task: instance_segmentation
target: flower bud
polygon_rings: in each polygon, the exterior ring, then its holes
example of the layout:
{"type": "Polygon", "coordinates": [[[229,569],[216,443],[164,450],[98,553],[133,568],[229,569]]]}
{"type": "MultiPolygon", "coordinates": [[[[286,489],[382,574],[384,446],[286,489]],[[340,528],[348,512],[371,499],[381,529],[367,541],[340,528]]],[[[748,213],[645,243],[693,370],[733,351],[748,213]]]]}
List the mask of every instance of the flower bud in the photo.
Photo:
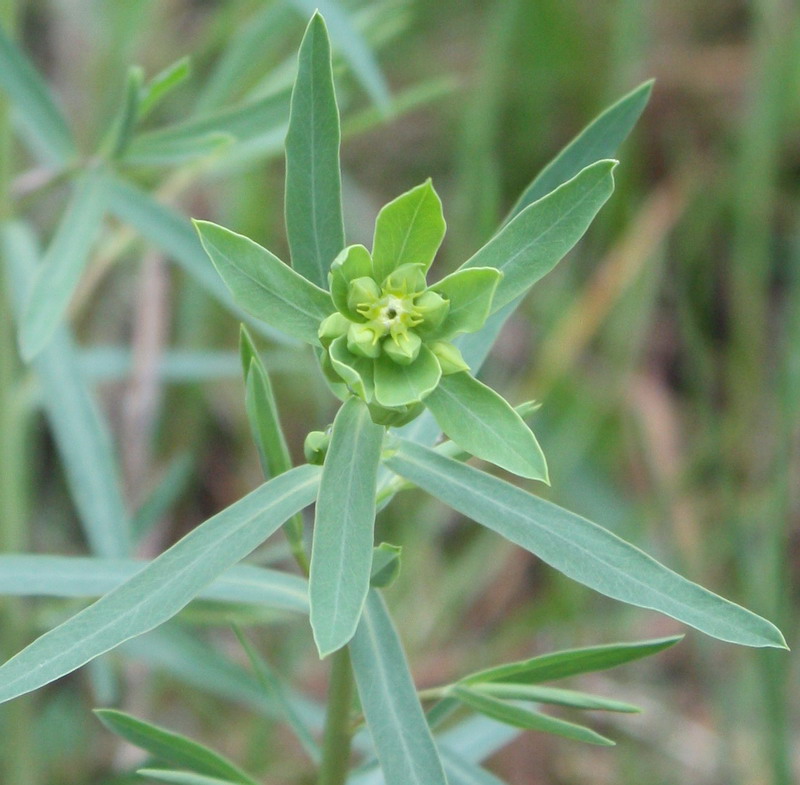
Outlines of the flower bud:
{"type": "Polygon", "coordinates": [[[438,341],[427,344],[439,361],[443,375],[451,374],[464,371],[469,371],[469,367],[464,360],[458,348],[453,344],[447,341],[438,341]]]}
{"type": "Polygon", "coordinates": [[[356,311],[362,314],[381,296],[381,291],[377,283],[371,277],[359,277],[349,283],[347,305],[351,311],[356,311]]]}
{"type": "Polygon", "coordinates": [[[423,291],[426,287],[425,271],[423,266],[418,264],[404,264],[393,271],[385,280],[382,287],[385,292],[401,296],[423,291]]]}
{"type": "Polygon", "coordinates": [[[327,348],[333,340],[346,333],[351,323],[347,318],[338,312],[333,313],[322,321],[318,330],[318,336],[323,346],[327,348]]]}
{"type": "Polygon", "coordinates": [[[450,305],[449,301],[441,295],[431,290],[426,290],[416,297],[414,303],[414,312],[423,320],[419,328],[423,332],[433,331],[441,325],[448,313],[450,305]]]}
{"type": "Polygon", "coordinates": [[[304,443],[304,452],[307,462],[314,465],[322,465],[330,443],[330,433],[321,431],[312,431],[307,436],[304,443]]]}
{"type": "Polygon", "coordinates": [[[413,362],[419,354],[421,343],[421,339],[415,332],[404,330],[393,334],[384,341],[382,346],[384,353],[388,355],[393,361],[401,365],[407,365],[413,362]]]}
{"type": "Polygon", "coordinates": [[[371,323],[364,324],[350,323],[347,335],[347,347],[350,352],[355,355],[368,358],[375,358],[380,355],[381,347],[378,342],[381,335],[371,323]]]}

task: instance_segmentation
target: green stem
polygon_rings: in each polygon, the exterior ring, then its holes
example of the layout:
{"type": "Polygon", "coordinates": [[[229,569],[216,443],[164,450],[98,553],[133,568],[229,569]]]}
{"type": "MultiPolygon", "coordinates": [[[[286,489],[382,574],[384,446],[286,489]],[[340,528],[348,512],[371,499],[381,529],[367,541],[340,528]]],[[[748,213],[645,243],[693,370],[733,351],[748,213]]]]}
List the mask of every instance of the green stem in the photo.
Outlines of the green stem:
{"type": "Polygon", "coordinates": [[[318,785],[344,785],[348,775],[352,735],[351,731],[350,718],[354,684],[348,648],[344,647],[335,653],[332,658],[331,672],[323,744],[323,752],[318,785]]]}

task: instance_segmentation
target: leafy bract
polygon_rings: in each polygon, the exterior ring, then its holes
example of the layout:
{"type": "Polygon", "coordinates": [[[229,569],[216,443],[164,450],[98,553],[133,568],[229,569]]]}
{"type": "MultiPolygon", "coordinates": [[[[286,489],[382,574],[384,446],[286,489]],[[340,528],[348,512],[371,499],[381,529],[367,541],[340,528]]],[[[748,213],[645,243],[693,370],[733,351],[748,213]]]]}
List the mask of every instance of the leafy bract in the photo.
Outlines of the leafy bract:
{"type": "Polygon", "coordinates": [[[386,461],[388,467],[462,513],[531,552],[572,579],[611,597],[636,606],[657,610],[719,639],[750,646],[786,647],[783,636],[772,623],[682,577],[665,567],[637,548],[596,524],[474,468],[457,462],[420,445],[398,439],[398,451],[386,461]]]}
{"type": "Polygon", "coordinates": [[[382,207],[378,215],[375,226],[372,255],[376,280],[380,283],[393,271],[404,264],[421,264],[427,272],[443,239],[446,229],[441,202],[429,179],[422,184],[399,196],[382,207]]]}
{"type": "Polygon", "coordinates": [[[467,452],[522,476],[547,482],[548,475],[545,457],[534,435],[520,416],[501,396],[466,372],[461,372],[442,377],[437,387],[424,401],[444,433],[467,452]]]}
{"type": "Polygon", "coordinates": [[[462,269],[474,267],[495,267],[504,273],[497,289],[492,305],[493,313],[526,293],[529,288],[553,268],[583,235],[596,214],[614,190],[613,170],[617,161],[603,160],[588,166],[566,183],[524,209],[484,246],[462,265],[462,269]]]}
{"type": "Polygon", "coordinates": [[[320,656],[324,657],[347,643],[355,632],[369,587],[372,558],[376,479],[384,428],[373,423],[366,405],[360,398],[351,397],[341,407],[334,421],[330,445],[325,459],[317,502],[309,583],[310,613],[312,628],[320,656]]]}
{"type": "Polygon", "coordinates": [[[439,362],[427,346],[422,345],[416,360],[409,365],[400,365],[384,355],[378,358],[374,364],[375,398],[383,407],[398,407],[420,401],[435,389],[441,378],[441,368],[439,362]]]}
{"type": "Polygon", "coordinates": [[[87,262],[93,244],[99,232],[106,209],[106,182],[104,172],[99,168],[87,170],[78,181],[67,208],[41,262],[28,296],[28,300],[20,322],[19,341],[23,358],[29,361],[48,344],[66,311],[73,293],[87,262]]]}
{"type": "Polygon", "coordinates": [[[430,289],[445,296],[449,303],[449,309],[443,323],[437,332],[437,337],[450,338],[462,332],[473,332],[482,328],[490,312],[494,296],[503,274],[494,268],[484,267],[458,270],[432,285],[430,289]]]}
{"type": "Polygon", "coordinates": [[[308,26],[299,51],[297,76],[292,94],[289,127],[285,142],[286,160],[285,218],[293,268],[318,286],[326,286],[329,266],[345,244],[341,199],[341,180],[339,160],[340,126],[332,74],[330,45],[325,24],[319,13],[315,13],[308,26]]]}
{"type": "Polygon", "coordinates": [[[273,479],[196,528],[126,582],[90,606],[39,638],[0,668],[0,702],[16,697],[46,684],[72,671],[123,642],[154,628],[176,614],[216,577],[243,558],[275,531],[283,521],[310,503],[316,495],[319,473],[317,467],[301,466],[273,479]]]}
{"type": "Polygon", "coordinates": [[[614,742],[586,727],[562,720],[500,700],[465,686],[455,686],[450,693],[467,706],[481,713],[500,721],[520,728],[545,732],[561,736],[570,739],[603,746],[613,746],[614,742]]]}
{"type": "Polygon", "coordinates": [[[400,641],[380,594],[374,589],[369,592],[360,623],[350,645],[351,659],[360,698],[368,728],[383,772],[386,785],[446,785],[446,779],[428,726],[421,708],[400,641]]]}
{"type": "Polygon", "coordinates": [[[94,711],[102,723],[110,730],[134,745],[146,751],[156,758],[172,765],[184,767],[203,775],[220,778],[242,785],[258,785],[257,781],[223,756],[201,744],[186,737],[117,710],[102,709],[94,711]]]}
{"type": "Polygon", "coordinates": [[[633,128],[648,102],[654,82],[650,80],[639,86],[610,106],[581,131],[534,179],[517,201],[506,220],[510,220],[530,204],[546,195],[577,174],[580,170],[596,161],[615,157],[617,149],[633,128]]]}
{"type": "Polygon", "coordinates": [[[24,127],[23,141],[27,143],[49,163],[63,166],[76,155],[75,144],[67,124],[46,85],[32,63],[10,38],[5,27],[0,26],[0,85],[8,94],[24,127]]]}
{"type": "Polygon", "coordinates": [[[270,325],[314,345],[320,344],[317,335],[320,322],[334,309],[330,295],[293,270],[266,249],[246,237],[209,222],[194,221],[203,246],[240,307],[270,325]]]}
{"type": "Polygon", "coordinates": [[[554,652],[538,656],[530,659],[489,668],[463,678],[462,682],[470,684],[492,681],[519,684],[528,684],[559,679],[575,675],[607,669],[657,653],[676,644],[684,636],[673,636],[664,638],[632,643],[618,643],[554,652]]]}

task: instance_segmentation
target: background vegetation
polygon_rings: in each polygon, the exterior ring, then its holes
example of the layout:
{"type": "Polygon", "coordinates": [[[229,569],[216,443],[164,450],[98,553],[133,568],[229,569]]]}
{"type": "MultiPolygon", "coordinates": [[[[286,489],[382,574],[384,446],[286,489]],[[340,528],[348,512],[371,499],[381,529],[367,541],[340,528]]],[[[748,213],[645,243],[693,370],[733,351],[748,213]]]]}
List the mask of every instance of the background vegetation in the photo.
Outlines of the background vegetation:
{"type": "MultiPolygon", "coordinates": [[[[510,0],[478,2],[389,0],[383,3],[342,3],[379,55],[394,101],[381,121],[381,79],[339,38],[339,85],[350,135],[344,147],[346,213],[352,242],[368,239],[379,205],[431,175],[443,199],[449,227],[441,270],[452,269],[485,241],[530,178],[601,108],[650,76],[657,79],[650,107],[620,154],[617,191],[576,251],[540,284],[508,327],[485,374],[511,401],[541,400],[534,425],[551,464],[552,499],[624,535],[681,572],[777,622],[796,649],[800,504],[800,15],[792,0],[647,0],[510,0]]],[[[84,369],[108,419],[126,502],[142,535],[138,554],[149,556],[260,482],[260,472],[245,418],[237,355],[238,324],[168,254],[113,220],[107,223],[70,311],[84,369]]],[[[587,682],[600,690],[646,707],[644,715],[614,719],[615,751],[587,749],[547,736],[524,733],[494,759],[493,768],[512,783],[790,784],[799,771],[797,660],[782,652],[739,650],[690,634],[682,644],[656,659],[587,682]]],[[[118,745],[88,711],[93,706],[115,705],[213,743],[256,771],[272,766],[271,783],[293,782],[300,753],[270,716],[224,614],[208,604],[35,695],[0,708],[2,781],[14,785],[122,783],[139,754],[118,745]]],[[[150,76],[184,55],[192,55],[193,75],[154,111],[151,127],[173,123],[273,91],[291,82],[294,53],[313,3],[63,0],[5,3],[22,42],[59,97],[83,151],[94,150],[119,106],[129,64],[139,63],[150,76]]],[[[533,558],[422,498],[408,495],[379,518],[380,538],[405,545],[403,573],[389,593],[420,687],[490,663],[554,648],[666,635],[679,627],[663,617],[618,605],[563,580],[533,558]]],[[[52,435],[55,403],[41,381],[19,370],[6,316],[3,320],[3,544],[5,550],[81,554],[87,549],[52,435]],[[43,399],[51,422],[33,415],[43,399]]],[[[276,249],[282,248],[282,109],[277,105],[271,134],[247,150],[160,167],[143,157],[131,177],[185,215],[213,219],[276,249]]],[[[265,339],[266,358],[295,457],[308,430],[326,426],[334,407],[307,355],[265,339]]],[[[237,614],[280,674],[313,699],[324,693],[326,671],[315,659],[309,631],[282,618],[255,618],[237,614]]],[[[67,196],[62,182],[6,140],[3,161],[15,212],[33,218],[44,239],[51,237],[67,196]]],[[[5,600],[0,645],[6,655],[77,608],[75,600],[5,600]]],[[[288,553],[281,543],[259,553],[261,563],[280,563],[288,553]]]]}

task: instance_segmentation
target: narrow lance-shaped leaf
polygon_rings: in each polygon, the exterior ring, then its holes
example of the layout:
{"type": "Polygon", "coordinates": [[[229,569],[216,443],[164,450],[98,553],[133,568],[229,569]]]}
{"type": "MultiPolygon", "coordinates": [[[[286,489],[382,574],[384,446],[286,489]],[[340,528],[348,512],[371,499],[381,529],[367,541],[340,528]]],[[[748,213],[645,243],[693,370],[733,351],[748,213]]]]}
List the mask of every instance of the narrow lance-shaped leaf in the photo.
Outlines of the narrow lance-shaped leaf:
{"type": "Polygon", "coordinates": [[[256,780],[222,755],[191,739],[117,710],[103,709],[94,711],[100,721],[111,731],[137,747],[144,750],[157,759],[176,766],[187,768],[197,773],[213,777],[224,778],[230,782],[245,785],[259,785],[256,780]]]}
{"type": "Polygon", "coordinates": [[[24,359],[29,362],[49,341],[65,313],[86,264],[93,244],[101,227],[106,208],[106,183],[104,173],[100,168],[87,171],[78,181],[68,206],[45,254],[33,283],[20,324],[20,347],[24,359]]]}
{"type": "Polygon", "coordinates": [[[687,580],[665,567],[637,548],[596,524],[476,469],[444,457],[429,449],[398,439],[398,451],[386,461],[388,467],[455,509],[531,552],[567,576],[608,596],[633,605],[659,611],[719,639],[750,646],[786,647],[783,636],[773,624],[751,612],[687,580]]]}
{"type": "Polygon", "coordinates": [[[452,689],[452,695],[471,708],[497,720],[520,728],[545,732],[582,742],[604,746],[613,746],[614,742],[586,727],[559,719],[505,702],[467,687],[459,686],[452,689]]]}
{"type": "Polygon", "coordinates": [[[30,61],[11,39],[6,29],[0,25],[0,85],[8,94],[24,126],[25,132],[22,139],[50,163],[63,166],[77,155],[72,135],[62,114],[56,105],[45,83],[30,61]]]}
{"type": "Polygon", "coordinates": [[[515,700],[556,705],[585,710],[600,710],[627,713],[638,713],[641,709],[631,704],[572,690],[534,685],[524,684],[488,682],[472,685],[472,689],[495,698],[505,700],[515,700]]]}
{"type": "Polygon", "coordinates": [[[422,711],[399,638],[380,594],[374,589],[369,593],[360,624],[350,646],[351,659],[357,686],[366,721],[383,774],[386,785],[446,785],[447,781],[428,726],[422,711]]]}
{"type": "Polygon", "coordinates": [[[191,74],[191,61],[188,56],[184,56],[168,66],[157,74],[141,89],[138,115],[140,120],[144,118],[171,92],[184,82],[191,74]]]}
{"type": "Polygon", "coordinates": [[[317,467],[301,466],[273,479],[196,528],[125,583],[90,606],[39,638],[0,668],[0,703],[36,689],[74,670],[125,641],[154,628],[176,614],[215,578],[249,553],[275,531],[284,520],[310,503],[315,495],[319,477],[317,467]]]}
{"type": "Polygon", "coordinates": [[[317,285],[325,287],[331,263],[345,244],[341,199],[341,181],[339,155],[340,134],[339,113],[335,96],[328,34],[322,17],[316,12],[308,26],[299,51],[297,79],[292,94],[289,127],[285,142],[286,167],[285,218],[293,268],[317,285]]]}
{"type": "Polygon", "coordinates": [[[494,312],[526,293],[529,288],[553,268],[583,235],[596,214],[614,190],[613,170],[617,161],[603,160],[589,166],[556,190],[525,208],[484,246],[465,262],[462,268],[479,267],[495,267],[505,273],[498,286],[492,306],[494,312]]]}
{"type": "MultiPolygon", "coordinates": [[[[121,478],[110,432],[86,379],[68,327],[57,327],[50,343],[33,361],[33,367],[40,384],[44,409],[61,459],[70,493],[87,541],[93,553],[106,557],[126,557],[130,548],[129,518],[122,492],[121,478]]],[[[0,248],[9,266],[15,297],[15,312],[20,313],[39,258],[39,251],[34,237],[28,227],[20,223],[5,225],[0,236],[0,248]]]]}
{"type": "Polygon", "coordinates": [[[510,212],[505,222],[510,220],[530,204],[551,192],[594,162],[603,159],[615,158],[618,148],[631,131],[648,103],[654,83],[650,80],[637,87],[605,110],[586,127],[542,170],[525,190],[510,212]]]}
{"type": "Polygon", "coordinates": [[[444,237],[446,229],[441,202],[429,178],[422,184],[399,196],[382,207],[376,219],[372,254],[375,280],[380,283],[391,273],[403,264],[422,264],[427,271],[444,237]]]}
{"type": "Polygon", "coordinates": [[[320,656],[324,657],[347,643],[355,632],[369,587],[374,533],[376,479],[384,428],[373,423],[366,405],[360,398],[352,397],[343,404],[334,421],[330,446],[326,455],[316,508],[309,587],[311,625],[320,656]]]}
{"type": "Polygon", "coordinates": [[[464,677],[461,681],[470,684],[492,681],[511,683],[536,683],[564,678],[575,675],[603,670],[656,654],[682,640],[683,635],[632,643],[617,643],[555,652],[542,655],[526,660],[492,667],[464,677]]]}
{"type": "Polygon", "coordinates": [[[163,769],[157,769],[143,768],[136,772],[143,777],[170,785],[237,785],[236,781],[227,780],[188,772],[163,769]]]}
{"type": "Polygon", "coordinates": [[[443,432],[467,452],[522,476],[547,482],[548,475],[545,457],[534,435],[520,416],[502,397],[466,372],[443,376],[438,386],[425,400],[426,406],[432,413],[443,432]]]}
{"type": "MultiPolygon", "coordinates": [[[[95,597],[109,593],[147,566],[148,562],[132,559],[56,556],[41,554],[0,555],[0,596],[43,596],[84,598],[95,597]]],[[[197,594],[197,599],[240,604],[254,604],[275,610],[302,613],[308,613],[307,585],[305,580],[296,575],[243,563],[229,569],[197,594]]]]}
{"type": "Polygon", "coordinates": [[[259,319],[284,332],[314,345],[320,344],[317,334],[321,321],[334,311],[330,295],[304,278],[285,264],[270,252],[248,238],[212,223],[204,221],[195,221],[202,244],[239,306],[259,319]]]}

